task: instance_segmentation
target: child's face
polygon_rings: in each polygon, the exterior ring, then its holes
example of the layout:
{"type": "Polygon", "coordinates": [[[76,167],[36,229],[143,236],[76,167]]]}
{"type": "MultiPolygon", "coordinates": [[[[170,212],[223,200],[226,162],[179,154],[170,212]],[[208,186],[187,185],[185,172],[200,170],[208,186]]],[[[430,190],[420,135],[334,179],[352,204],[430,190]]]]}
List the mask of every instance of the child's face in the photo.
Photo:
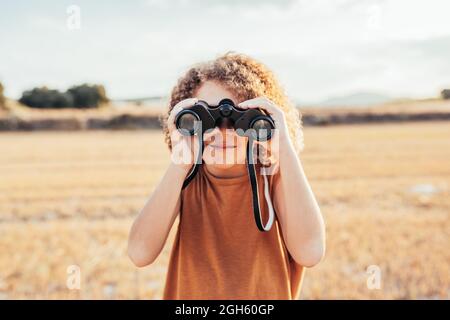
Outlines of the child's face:
{"type": "MultiPolygon", "coordinates": [[[[233,128],[227,128],[225,125],[215,128],[210,132],[204,134],[205,147],[203,157],[204,162],[209,166],[213,166],[222,169],[226,169],[234,166],[237,164],[245,164],[246,156],[246,145],[247,139],[244,137],[238,136],[233,128]]],[[[227,98],[231,99],[237,104],[240,102],[234,94],[216,82],[211,81],[207,81],[198,89],[194,97],[205,101],[210,105],[217,105],[222,99],[227,98]]]]}

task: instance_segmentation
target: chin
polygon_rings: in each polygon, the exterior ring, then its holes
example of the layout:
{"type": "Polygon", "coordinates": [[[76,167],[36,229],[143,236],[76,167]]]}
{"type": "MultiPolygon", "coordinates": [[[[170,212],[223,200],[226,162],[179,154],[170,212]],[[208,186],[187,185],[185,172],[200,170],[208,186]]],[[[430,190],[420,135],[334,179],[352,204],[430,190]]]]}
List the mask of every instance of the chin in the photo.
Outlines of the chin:
{"type": "Polygon", "coordinates": [[[214,164],[209,164],[209,166],[213,167],[219,170],[224,170],[232,168],[237,165],[233,163],[227,164],[228,163],[222,164],[212,163],[214,164]]]}

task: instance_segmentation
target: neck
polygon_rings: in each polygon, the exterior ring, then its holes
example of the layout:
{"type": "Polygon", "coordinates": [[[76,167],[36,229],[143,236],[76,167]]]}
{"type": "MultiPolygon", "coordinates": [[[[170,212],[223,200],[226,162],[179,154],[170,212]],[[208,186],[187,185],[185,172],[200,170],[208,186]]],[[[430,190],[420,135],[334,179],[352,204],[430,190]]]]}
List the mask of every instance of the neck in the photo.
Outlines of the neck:
{"type": "Polygon", "coordinates": [[[213,175],[213,176],[225,178],[231,178],[240,177],[244,175],[247,175],[247,169],[245,164],[237,164],[227,168],[223,168],[213,165],[204,164],[209,173],[213,175]]]}

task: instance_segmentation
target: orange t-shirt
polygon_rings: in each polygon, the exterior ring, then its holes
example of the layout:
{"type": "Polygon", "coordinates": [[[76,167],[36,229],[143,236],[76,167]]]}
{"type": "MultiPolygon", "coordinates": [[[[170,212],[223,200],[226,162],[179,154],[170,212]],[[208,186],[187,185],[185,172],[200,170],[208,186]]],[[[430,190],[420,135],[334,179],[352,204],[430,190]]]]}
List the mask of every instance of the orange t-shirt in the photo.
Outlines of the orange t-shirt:
{"type": "MultiPolygon", "coordinates": [[[[178,227],[172,248],[163,299],[298,299],[304,268],[293,260],[286,247],[281,232],[281,227],[276,218],[270,231],[266,232],[259,231],[254,220],[251,187],[248,175],[232,178],[225,178],[214,176],[202,164],[196,176],[181,194],[181,206],[178,227]]],[[[263,176],[258,173],[258,182],[263,223],[267,223],[268,211],[263,192],[264,188],[263,176]]],[[[273,176],[268,176],[270,192],[273,196],[273,176]]]]}

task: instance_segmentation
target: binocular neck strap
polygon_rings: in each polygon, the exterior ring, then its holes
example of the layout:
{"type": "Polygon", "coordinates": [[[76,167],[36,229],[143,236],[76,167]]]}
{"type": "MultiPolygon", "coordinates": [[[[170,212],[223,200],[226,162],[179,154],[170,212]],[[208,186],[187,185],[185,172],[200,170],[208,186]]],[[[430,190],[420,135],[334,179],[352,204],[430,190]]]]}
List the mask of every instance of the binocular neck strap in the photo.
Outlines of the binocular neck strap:
{"type": "Polygon", "coordinates": [[[274,217],[275,215],[269,192],[269,187],[267,177],[267,175],[263,174],[264,180],[264,193],[266,201],[269,211],[269,216],[267,224],[264,227],[262,220],[261,210],[260,206],[258,185],[257,180],[257,175],[255,167],[255,161],[253,149],[254,149],[254,140],[249,140],[247,143],[247,167],[251,185],[252,189],[252,195],[253,209],[255,221],[258,228],[262,232],[270,230],[274,221],[274,217]]]}

